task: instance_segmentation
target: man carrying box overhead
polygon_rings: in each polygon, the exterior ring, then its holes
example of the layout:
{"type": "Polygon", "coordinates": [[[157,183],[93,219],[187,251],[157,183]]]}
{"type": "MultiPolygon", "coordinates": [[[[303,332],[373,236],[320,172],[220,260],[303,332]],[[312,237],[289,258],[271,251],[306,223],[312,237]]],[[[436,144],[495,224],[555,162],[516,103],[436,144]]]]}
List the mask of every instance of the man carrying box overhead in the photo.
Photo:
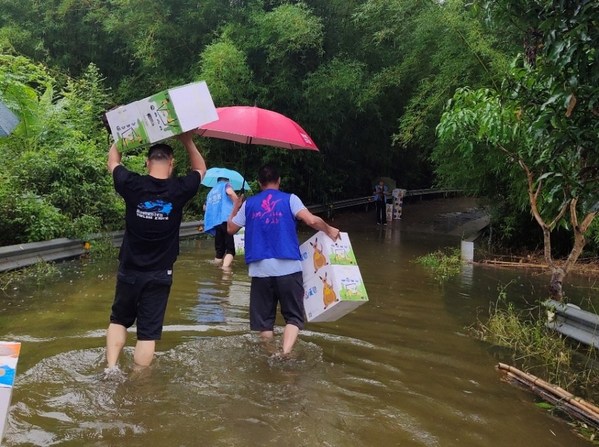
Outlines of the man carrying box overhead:
{"type": "Polygon", "coordinates": [[[135,366],[150,366],[155,350],[155,341],[161,338],[164,317],[171,286],[173,265],[179,253],[179,233],[184,205],[197,193],[201,181],[206,171],[206,163],[192,140],[192,133],[187,132],[177,137],[185,146],[191,165],[191,172],[181,177],[171,177],[174,161],[172,148],[166,144],[161,143],[150,146],[146,163],[149,175],[140,175],[130,171],[121,165],[121,155],[113,143],[109,151],[107,166],[113,177],[115,190],[124,198],[126,206],[124,236],[119,255],[119,265],[115,295],[106,337],[107,374],[116,369],[118,358],[126,342],[127,330],[137,319],[137,341],[134,353],[135,366]]]}
{"type": "Polygon", "coordinates": [[[233,234],[245,226],[245,257],[251,279],[250,298],[250,329],[259,332],[264,342],[274,339],[274,328],[277,306],[280,302],[281,312],[286,324],[283,333],[282,348],[282,356],[290,354],[300,331],[304,326],[303,280],[300,250],[296,229],[295,219],[299,219],[315,230],[322,231],[334,241],[339,237],[339,229],[330,226],[321,218],[312,214],[295,194],[280,192],[280,176],[277,169],[271,163],[259,168],[258,176],[261,192],[243,203],[243,195],[237,200],[227,223],[228,234],[233,234]]]}

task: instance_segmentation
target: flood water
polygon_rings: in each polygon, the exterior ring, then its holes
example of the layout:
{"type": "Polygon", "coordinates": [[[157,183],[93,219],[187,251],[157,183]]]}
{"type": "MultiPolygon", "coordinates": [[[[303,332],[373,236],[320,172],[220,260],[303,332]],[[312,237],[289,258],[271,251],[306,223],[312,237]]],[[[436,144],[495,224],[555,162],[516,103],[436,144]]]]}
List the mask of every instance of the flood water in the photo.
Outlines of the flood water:
{"type": "MultiPolygon", "coordinates": [[[[212,240],[182,240],[182,251],[175,267],[175,280],[166,316],[164,333],[153,366],[139,374],[131,370],[134,333],[130,335],[122,362],[123,376],[103,380],[105,331],[114,289],[116,262],[76,261],[59,264],[61,276],[39,287],[33,284],[6,291],[0,302],[0,339],[23,342],[3,445],[8,446],[314,446],[544,446],[589,446],[568,425],[536,406],[533,394],[502,381],[495,367],[498,361],[494,348],[471,337],[466,328],[497,299],[500,288],[507,285],[516,298],[533,302],[543,296],[547,278],[539,273],[466,266],[460,276],[441,284],[424,267],[414,263],[415,258],[438,248],[458,245],[461,237],[409,230],[401,221],[382,228],[362,220],[340,219],[349,235],[371,300],[334,323],[308,324],[296,348],[296,358],[287,361],[273,360],[248,327],[249,280],[244,262],[238,259],[230,276],[209,263],[213,256],[212,240]]],[[[313,233],[302,230],[299,238],[304,241],[313,233]]]]}

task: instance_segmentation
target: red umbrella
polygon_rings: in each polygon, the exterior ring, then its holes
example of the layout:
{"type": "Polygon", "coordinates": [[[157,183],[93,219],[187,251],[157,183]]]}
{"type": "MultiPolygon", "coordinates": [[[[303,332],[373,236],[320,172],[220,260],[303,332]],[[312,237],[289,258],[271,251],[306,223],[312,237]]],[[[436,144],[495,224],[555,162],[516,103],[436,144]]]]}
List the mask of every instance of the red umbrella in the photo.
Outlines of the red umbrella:
{"type": "Polygon", "coordinates": [[[290,149],[304,149],[318,151],[317,147],[311,138],[301,126],[291,119],[277,112],[253,106],[231,106],[217,108],[218,120],[201,126],[195,132],[202,136],[224,139],[242,143],[258,145],[265,145],[290,149]]]}

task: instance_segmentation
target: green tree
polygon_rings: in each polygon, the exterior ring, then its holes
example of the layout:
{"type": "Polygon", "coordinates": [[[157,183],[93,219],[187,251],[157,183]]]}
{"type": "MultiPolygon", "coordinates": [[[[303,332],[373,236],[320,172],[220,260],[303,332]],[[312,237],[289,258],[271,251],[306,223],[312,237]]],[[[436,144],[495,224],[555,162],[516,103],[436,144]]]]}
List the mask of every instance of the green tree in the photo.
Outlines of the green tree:
{"type": "Polygon", "coordinates": [[[248,104],[253,96],[253,79],[252,72],[247,63],[247,56],[227,38],[223,38],[207,46],[201,54],[197,70],[198,74],[194,76],[195,80],[202,80],[206,81],[215,104],[219,106],[242,104],[248,104]]]}
{"type": "Polygon", "coordinates": [[[582,254],[592,224],[599,210],[599,202],[596,192],[599,175],[599,71],[597,54],[599,43],[596,22],[599,12],[599,4],[585,0],[573,8],[568,1],[530,0],[525,2],[480,2],[485,11],[519,12],[518,20],[524,15],[528,20],[527,36],[534,35],[534,39],[526,39],[524,52],[517,59],[500,89],[461,89],[454,96],[438,127],[441,143],[436,150],[435,158],[446,178],[455,181],[461,177],[471,182],[473,178],[464,166],[484,167],[491,177],[506,174],[511,182],[510,192],[518,193],[521,200],[526,199],[531,213],[542,230],[545,259],[551,271],[550,294],[554,299],[563,299],[563,280],[582,254]],[[572,236],[572,247],[565,261],[559,263],[553,256],[551,234],[558,226],[568,229],[572,236]],[[516,166],[524,175],[517,178],[514,170],[516,166]],[[455,174],[449,174],[453,166],[455,174]]]}
{"type": "Polygon", "coordinates": [[[391,134],[387,144],[393,147],[391,164],[402,166],[401,175],[403,184],[413,187],[430,186],[433,179],[429,157],[436,141],[435,130],[445,104],[456,89],[462,85],[484,86],[499,82],[508,65],[504,50],[492,33],[485,29],[462,0],[437,1],[433,0],[369,0],[358,9],[354,16],[360,38],[358,51],[373,73],[371,90],[378,91],[377,108],[384,117],[385,133],[391,134]]]}

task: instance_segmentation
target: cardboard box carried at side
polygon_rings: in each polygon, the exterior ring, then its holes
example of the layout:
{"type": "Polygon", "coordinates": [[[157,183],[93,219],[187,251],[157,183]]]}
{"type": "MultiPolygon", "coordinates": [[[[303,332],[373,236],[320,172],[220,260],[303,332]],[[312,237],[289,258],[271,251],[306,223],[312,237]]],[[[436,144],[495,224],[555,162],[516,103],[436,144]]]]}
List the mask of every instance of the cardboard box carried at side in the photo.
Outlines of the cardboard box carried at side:
{"type": "Polygon", "coordinates": [[[304,280],[304,303],[305,311],[308,322],[324,322],[335,321],[353,310],[368,301],[366,290],[358,266],[327,265],[321,268],[318,273],[304,280]]]}
{"type": "Polygon", "coordinates": [[[243,227],[233,236],[234,238],[235,254],[240,257],[245,255],[245,228],[243,227]]]}
{"type": "Polygon", "coordinates": [[[200,81],[164,90],[146,98],[111,110],[106,113],[106,117],[111,133],[119,151],[124,151],[163,140],[196,128],[206,123],[218,120],[217,112],[205,81],[200,81]]]}
{"type": "Polygon", "coordinates": [[[319,269],[327,265],[358,265],[347,233],[343,232],[339,232],[339,239],[332,241],[324,232],[319,231],[300,246],[300,251],[302,262],[302,270],[304,274],[304,280],[318,273],[319,269]]]}
{"type": "Polygon", "coordinates": [[[369,300],[367,295],[360,271],[347,233],[341,232],[338,241],[333,241],[324,233],[320,231],[299,246],[302,262],[304,289],[304,306],[308,322],[320,322],[335,321],[369,300]]]}

